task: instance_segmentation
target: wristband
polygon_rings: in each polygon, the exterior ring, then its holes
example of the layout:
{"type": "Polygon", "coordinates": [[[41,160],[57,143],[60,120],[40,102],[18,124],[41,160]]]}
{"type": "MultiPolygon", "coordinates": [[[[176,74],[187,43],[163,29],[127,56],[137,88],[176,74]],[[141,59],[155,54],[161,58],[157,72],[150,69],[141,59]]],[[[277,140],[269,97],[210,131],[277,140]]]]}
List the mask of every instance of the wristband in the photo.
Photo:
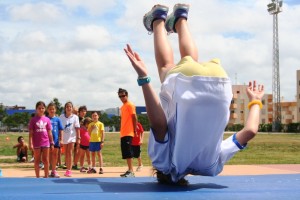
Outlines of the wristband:
{"type": "Polygon", "coordinates": [[[146,77],[138,77],[137,82],[139,86],[141,86],[145,84],[150,83],[151,79],[149,76],[144,76],[146,77]]]}
{"type": "Polygon", "coordinates": [[[252,100],[252,101],[248,103],[248,107],[249,111],[250,109],[254,104],[258,104],[261,110],[263,106],[261,101],[259,100],[252,100]]]}

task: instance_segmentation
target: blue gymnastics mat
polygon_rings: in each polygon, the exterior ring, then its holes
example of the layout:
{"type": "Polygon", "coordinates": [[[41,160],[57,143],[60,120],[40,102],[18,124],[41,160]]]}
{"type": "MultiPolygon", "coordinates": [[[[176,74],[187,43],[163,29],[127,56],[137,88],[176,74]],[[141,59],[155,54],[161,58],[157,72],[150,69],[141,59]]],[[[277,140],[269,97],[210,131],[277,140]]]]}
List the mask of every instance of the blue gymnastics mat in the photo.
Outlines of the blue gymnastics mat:
{"type": "Polygon", "coordinates": [[[154,177],[124,178],[65,178],[53,179],[49,178],[45,179],[27,178],[0,178],[0,200],[8,200],[20,199],[25,200],[29,199],[32,200],[39,199],[43,200],[76,199],[123,199],[138,199],[142,200],[159,199],[178,199],[182,200],[189,199],[211,199],[215,200],[254,199],[260,199],[265,200],[270,199],[274,200],[279,199],[300,200],[300,174],[289,174],[287,175],[272,175],[238,176],[220,176],[216,177],[188,176],[187,178],[190,184],[186,187],[161,185],[157,183],[154,177]]]}

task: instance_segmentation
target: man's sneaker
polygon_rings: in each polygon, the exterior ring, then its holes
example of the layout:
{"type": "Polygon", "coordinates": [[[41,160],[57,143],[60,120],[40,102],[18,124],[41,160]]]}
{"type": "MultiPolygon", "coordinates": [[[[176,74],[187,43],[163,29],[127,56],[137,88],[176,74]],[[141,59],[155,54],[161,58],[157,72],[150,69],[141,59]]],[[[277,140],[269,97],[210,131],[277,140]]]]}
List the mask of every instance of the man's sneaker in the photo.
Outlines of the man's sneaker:
{"type": "Polygon", "coordinates": [[[144,15],[143,19],[143,23],[146,29],[149,33],[152,33],[153,31],[153,22],[156,20],[161,19],[165,21],[167,17],[167,15],[169,8],[167,6],[161,5],[157,4],[159,5],[155,5],[149,12],[144,15]]]}
{"type": "Polygon", "coordinates": [[[128,177],[135,177],[134,173],[130,171],[126,171],[125,173],[120,175],[120,176],[125,178],[128,177]]]}
{"type": "Polygon", "coordinates": [[[165,27],[168,33],[172,33],[174,32],[176,33],[175,25],[179,18],[183,18],[187,19],[188,17],[189,5],[187,4],[176,4],[173,9],[173,12],[168,16],[166,20],[165,27]]]}
{"type": "Polygon", "coordinates": [[[57,171],[52,171],[50,175],[50,177],[56,178],[60,178],[59,173],[58,175],[57,171]]]}
{"type": "Polygon", "coordinates": [[[80,170],[80,172],[84,172],[85,173],[86,172],[86,168],[85,167],[81,167],[80,170]]]}
{"type": "Polygon", "coordinates": [[[103,174],[103,169],[101,167],[99,170],[99,174],[103,174]]]}
{"type": "Polygon", "coordinates": [[[69,177],[73,176],[72,175],[72,174],[71,170],[66,170],[65,174],[64,175],[64,176],[69,177]]]}
{"type": "Polygon", "coordinates": [[[87,172],[88,174],[97,173],[95,169],[94,168],[90,168],[87,172]]]}
{"type": "Polygon", "coordinates": [[[143,166],[143,165],[139,166],[138,166],[136,170],[138,172],[140,172],[143,166]]]}
{"type": "Polygon", "coordinates": [[[30,162],[34,162],[34,157],[32,157],[30,161],[30,162]]]}

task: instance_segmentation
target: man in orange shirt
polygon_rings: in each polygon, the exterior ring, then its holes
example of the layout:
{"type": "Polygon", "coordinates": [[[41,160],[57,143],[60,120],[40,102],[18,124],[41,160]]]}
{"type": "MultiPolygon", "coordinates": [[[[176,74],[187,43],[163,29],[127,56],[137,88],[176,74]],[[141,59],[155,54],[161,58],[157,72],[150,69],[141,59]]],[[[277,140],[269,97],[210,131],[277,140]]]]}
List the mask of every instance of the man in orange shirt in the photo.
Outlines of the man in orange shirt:
{"type": "Polygon", "coordinates": [[[121,127],[120,131],[121,143],[122,158],[127,160],[128,169],[125,173],[120,175],[122,177],[134,177],[132,161],[133,156],[133,152],[131,146],[133,137],[137,134],[136,131],[137,116],[136,115],[136,109],[134,104],[128,100],[128,93],[125,89],[119,88],[118,93],[118,95],[123,104],[121,108],[120,107],[121,113],[121,127]]]}

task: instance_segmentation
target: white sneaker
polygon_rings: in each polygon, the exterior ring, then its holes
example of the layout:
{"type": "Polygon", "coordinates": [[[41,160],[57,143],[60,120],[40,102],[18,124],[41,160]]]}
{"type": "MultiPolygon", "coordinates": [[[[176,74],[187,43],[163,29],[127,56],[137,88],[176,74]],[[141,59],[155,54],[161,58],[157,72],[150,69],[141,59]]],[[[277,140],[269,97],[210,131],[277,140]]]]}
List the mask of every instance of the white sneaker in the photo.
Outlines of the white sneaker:
{"type": "Polygon", "coordinates": [[[136,170],[138,172],[140,172],[142,170],[143,166],[143,165],[139,166],[138,166],[136,170]]]}
{"type": "Polygon", "coordinates": [[[173,8],[173,12],[168,16],[165,23],[165,27],[168,33],[169,34],[174,32],[176,33],[175,25],[177,21],[179,18],[183,18],[187,19],[188,18],[189,6],[188,4],[175,4],[173,8]]]}
{"type": "Polygon", "coordinates": [[[149,33],[152,33],[153,31],[153,21],[157,20],[158,19],[166,20],[168,11],[170,9],[166,6],[162,5],[157,4],[159,5],[155,5],[149,12],[144,15],[143,19],[143,23],[146,29],[149,33]]]}

